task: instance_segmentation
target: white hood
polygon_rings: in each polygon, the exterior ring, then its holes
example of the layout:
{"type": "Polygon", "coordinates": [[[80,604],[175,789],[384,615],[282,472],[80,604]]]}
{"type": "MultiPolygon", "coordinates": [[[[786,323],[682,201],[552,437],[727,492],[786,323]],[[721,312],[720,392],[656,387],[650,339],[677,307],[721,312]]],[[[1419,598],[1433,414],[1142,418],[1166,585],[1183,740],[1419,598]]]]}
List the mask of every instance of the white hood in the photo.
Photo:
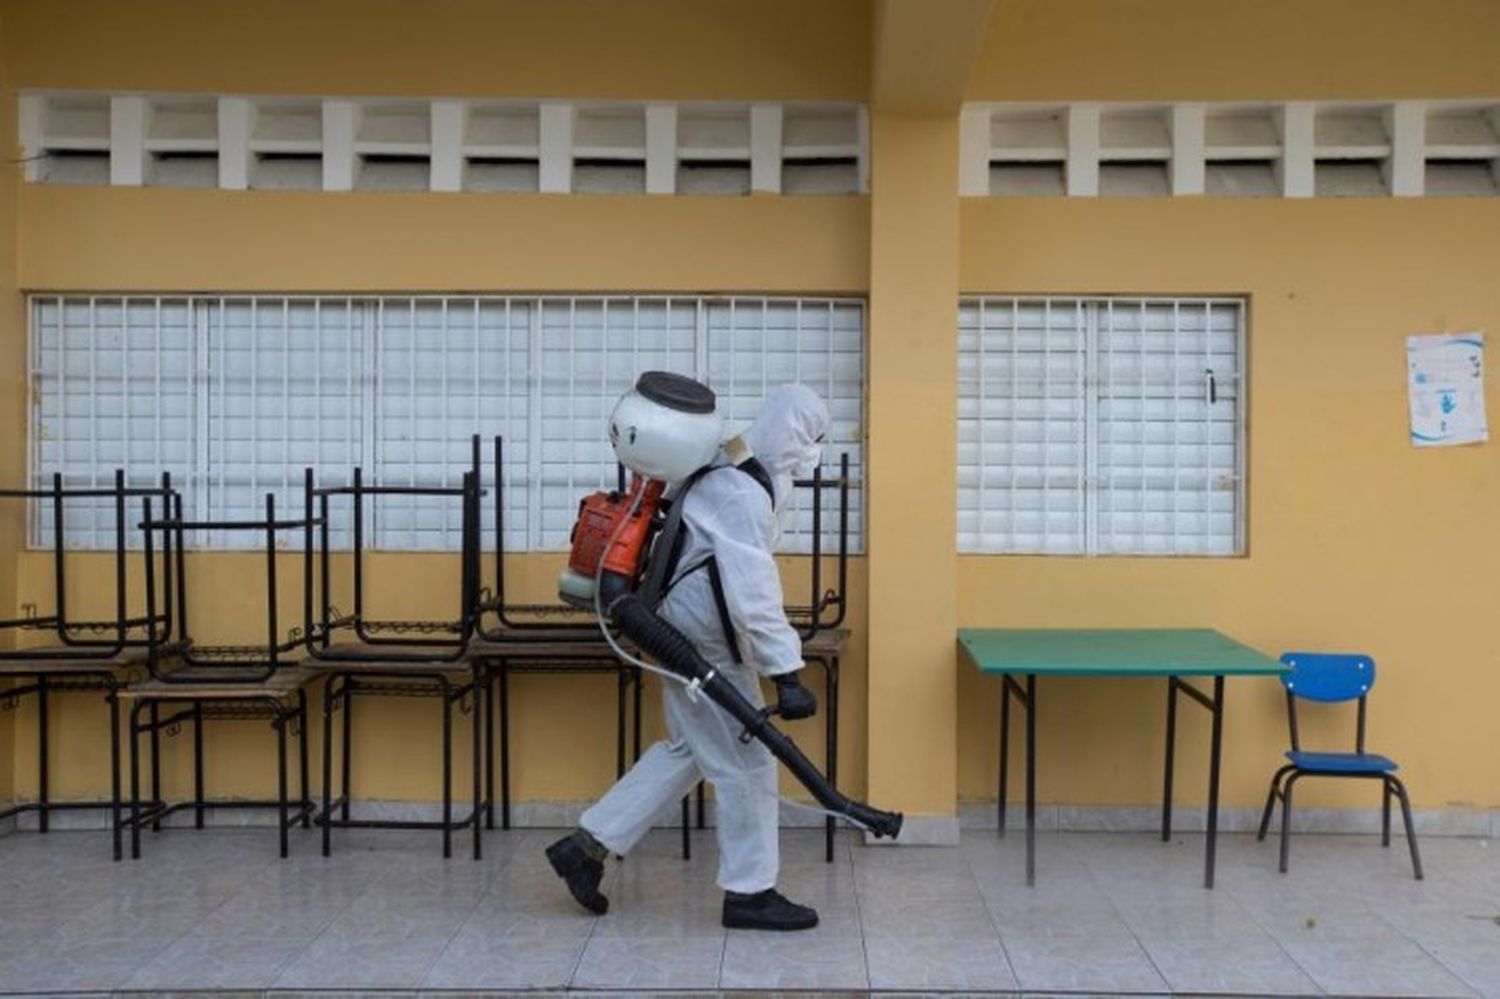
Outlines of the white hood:
{"type": "Polygon", "coordinates": [[[741,436],[772,478],[775,488],[775,504],[779,509],[790,492],[793,478],[809,475],[821,457],[822,448],[819,440],[828,430],[830,419],[828,408],[815,391],[805,385],[793,383],[777,387],[767,394],[758,417],[741,436]]]}

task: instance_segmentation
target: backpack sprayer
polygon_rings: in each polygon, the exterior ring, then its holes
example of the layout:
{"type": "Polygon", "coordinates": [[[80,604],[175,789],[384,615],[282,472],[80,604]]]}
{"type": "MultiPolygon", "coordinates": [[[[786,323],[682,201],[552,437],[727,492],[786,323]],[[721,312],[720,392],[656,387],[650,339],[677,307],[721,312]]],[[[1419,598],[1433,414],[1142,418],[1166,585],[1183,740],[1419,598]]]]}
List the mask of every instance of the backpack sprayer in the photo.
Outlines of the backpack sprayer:
{"type": "Polygon", "coordinates": [[[828,812],[882,837],[897,837],[904,817],[899,813],[878,810],[839,793],[786,735],[768,721],[773,709],[758,709],[700,653],[680,630],[655,613],[655,586],[638,593],[647,575],[659,581],[665,561],[674,559],[682,538],[661,536],[667,508],[673,501],[663,499],[667,483],[688,480],[708,466],[719,452],[723,426],[712,390],[689,378],[664,372],[645,372],[615,407],[608,432],[618,460],[633,474],[628,491],[593,492],[581,502],[568,565],[559,582],[560,597],[572,605],[594,608],[607,641],[624,660],[687,686],[692,693],[704,695],[744,726],[744,738],[759,739],[828,812]],[[659,665],[643,662],[621,648],[610,631],[610,623],[659,665]]]}

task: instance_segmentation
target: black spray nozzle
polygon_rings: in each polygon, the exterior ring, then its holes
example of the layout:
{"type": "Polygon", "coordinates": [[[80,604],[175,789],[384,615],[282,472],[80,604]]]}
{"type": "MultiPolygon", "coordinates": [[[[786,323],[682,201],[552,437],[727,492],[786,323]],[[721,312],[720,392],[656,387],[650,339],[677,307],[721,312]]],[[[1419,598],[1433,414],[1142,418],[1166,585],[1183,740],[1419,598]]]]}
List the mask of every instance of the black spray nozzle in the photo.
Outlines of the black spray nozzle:
{"type": "Polygon", "coordinates": [[[852,800],[844,814],[854,823],[865,828],[877,838],[897,838],[903,826],[903,813],[882,811],[852,800]]]}

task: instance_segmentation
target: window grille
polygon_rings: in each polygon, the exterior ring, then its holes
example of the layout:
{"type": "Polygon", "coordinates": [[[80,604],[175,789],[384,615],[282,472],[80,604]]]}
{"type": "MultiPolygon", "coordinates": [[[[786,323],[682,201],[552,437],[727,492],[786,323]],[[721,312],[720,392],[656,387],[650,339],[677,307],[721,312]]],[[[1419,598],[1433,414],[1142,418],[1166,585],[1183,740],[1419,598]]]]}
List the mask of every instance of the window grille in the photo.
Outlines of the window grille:
{"type": "MultiPolygon", "coordinates": [[[[169,470],[190,515],[257,519],[266,492],[276,493],[278,509],[301,510],[303,468],[312,466],[321,484],[346,484],[357,465],[371,483],[455,486],[472,459],[471,437],[479,432],[486,512],[494,501],[492,438],[504,436],[507,549],[564,550],[582,493],[614,484],[617,472],[604,430],[608,412],[639,371],[658,367],[704,379],[718,391],[730,431],[747,426],[767,389],[794,379],[809,383],[827,400],[834,419],[824,458],[834,468],[843,451],[851,457],[851,546],[860,550],[864,303],[854,299],[666,296],[232,296],[32,296],[32,481],[43,487],[59,472],[67,485],[106,485],[121,466],[132,484],[152,483],[169,470]]],[[[460,510],[439,497],[384,496],[365,507],[374,545],[389,550],[454,550],[459,544],[460,510]]],[[[70,505],[65,541],[75,548],[112,548],[114,520],[108,501],[94,508],[70,505]]],[[[795,499],[782,550],[811,550],[811,512],[804,490],[795,499]]],[[[349,544],[351,505],[336,498],[330,506],[333,545],[349,544]]],[[[220,549],[256,545],[240,532],[221,532],[191,542],[220,549]]],[[[50,505],[37,504],[32,543],[50,544],[50,505]]],[[[825,551],[838,542],[831,492],[825,495],[825,551]]]]}
{"type": "Polygon", "coordinates": [[[1244,552],[1244,303],[1234,299],[972,297],[961,300],[959,311],[958,542],[960,552],[1036,554],[1233,555],[1244,552]]]}
{"type": "MultiPolygon", "coordinates": [[[[194,301],[207,352],[199,371],[199,402],[206,414],[198,490],[193,499],[216,520],[257,520],[265,517],[264,495],[275,493],[278,512],[301,513],[303,501],[303,469],[313,467],[319,476],[343,481],[360,458],[364,431],[362,407],[364,338],[357,326],[359,309],[351,299],[262,299],[253,297],[194,301]]],[[[219,532],[218,537],[198,539],[200,544],[231,548],[249,548],[265,542],[248,532],[219,532]]],[[[330,541],[347,546],[350,512],[346,506],[330,507],[330,541]]]]}
{"type": "MultiPolygon", "coordinates": [[[[179,488],[192,488],[195,465],[194,373],[200,345],[191,303],[185,298],[52,298],[32,299],[30,365],[32,389],[31,457],[34,488],[50,487],[55,472],[67,487],[110,487],[116,467],[126,469],[127,486],[153,486],[166,471],[179,488]]],[[[65,521],[67,542],[77,547],[113,549],[116,517],[111,499],[87,499],[68,502],[65,521]]],[[[31,523],[35,543],[51,545],[53,526],[52,504],[36,503],[31,523]]]]}

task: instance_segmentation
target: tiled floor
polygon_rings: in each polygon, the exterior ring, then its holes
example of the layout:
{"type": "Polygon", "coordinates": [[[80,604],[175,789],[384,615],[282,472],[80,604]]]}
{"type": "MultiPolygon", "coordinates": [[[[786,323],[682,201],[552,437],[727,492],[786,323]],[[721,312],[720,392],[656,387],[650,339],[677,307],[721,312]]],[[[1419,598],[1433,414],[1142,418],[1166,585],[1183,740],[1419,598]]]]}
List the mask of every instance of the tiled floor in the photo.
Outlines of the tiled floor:
{"type": "Polygon", "coordinates": [[[727,933],[719,925],[712,834],[699,834],[693,862],[679,860],[675,833],[656,832],[625,864],[612,864],[606,886],[612,912],[596,920],[576,909],[546,865],[540,850],[553,832],[492,833],[485,861],[442,860],[432,834],[363,832],[341,834],[332,859],[319,857],[314,833],[297,832],[290,861],[276,861],[269,830],[173,830],[147,837],[144,860],[113,864],[106,835],[94,833],[13,834],[0,839],[0,987],[9,991],[216,990],[876,990],[993,992],[1500,995],[1500,843],[1433,838],[1425,841],[1428,881],[1411,880],[1403,842],[1383,851],[1372,837],[1303,836],[1293,843],[1293,874],[1277,875],[1274,846],[1237,835],[1221,840],[1218,890],[1201,889],[1201,838],[1189,835],[1169,845],[1136,833],[1042,835],[1037,888],[1023,887],[1021,838],[970,832],[958,849],[866,849],[852,834],[840,840],[836,864],[822,864],[819,833],[784,832],[784,891],[820,909],[821,927],[804,934],[727,933]]]}

